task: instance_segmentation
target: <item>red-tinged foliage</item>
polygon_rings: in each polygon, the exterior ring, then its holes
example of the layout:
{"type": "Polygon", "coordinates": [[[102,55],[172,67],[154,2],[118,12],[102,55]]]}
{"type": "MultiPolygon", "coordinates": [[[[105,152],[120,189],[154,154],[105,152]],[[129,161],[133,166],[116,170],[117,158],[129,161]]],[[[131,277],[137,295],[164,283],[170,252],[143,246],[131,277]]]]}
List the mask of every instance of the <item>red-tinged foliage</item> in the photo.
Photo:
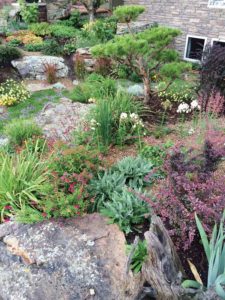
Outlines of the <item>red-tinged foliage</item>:
{"type": "Polygon", "coordinates": [[[203,110],[208,113],[212,113],[214,115],[218,116],[224,114],[225,110],[225,98],[219,91],[213,90],[212,91],[207,100],[206,102],[203,94],[200,94],[198,98],[198,102],[201,107],[205,109],[203,110]]]}
{"type": "Polygon", "coordinates": [[[224,63],[225,57],[225,48],[219,45],[215,45],[207,47],[203,54],[203,58],[202,65],[200,73],[200,99],[202,111],[206,112],[212,109],[212,107],[214,111],[216,107],[216,113],[224,113],[225,105],[224,107],[225,101],[224,102],[225,92],[225,84],[224,77],[225,67],[224,63]]]}
{"type": "Polygon", "coordinates": [[[10,0],[0,0],[0,10],[3,6],[8,5],[9,5],[14,1],[10,0]]]}
{"type": "Polygon", "coordinates": [[[208,233],[215,221],[219,221],[225,206],[225,176],[224,172],[218,175],[216,170],[218,164],[223,156],[225,156],[225,145],[224,147],[225,137],[221,132],[210,132],[203,148],[201,152],[192,149],[188,151],[180,146],[175,146],[172,151],[168,156],[165,163],[165,169],[167,176],[160,189],[155,200],[145,199],[146,201],[150,202],[156,214],[160,216],[169,230],[177,247],[186,250],[190,247],[197,233],[194,214],[197,213],[208,233]]]}

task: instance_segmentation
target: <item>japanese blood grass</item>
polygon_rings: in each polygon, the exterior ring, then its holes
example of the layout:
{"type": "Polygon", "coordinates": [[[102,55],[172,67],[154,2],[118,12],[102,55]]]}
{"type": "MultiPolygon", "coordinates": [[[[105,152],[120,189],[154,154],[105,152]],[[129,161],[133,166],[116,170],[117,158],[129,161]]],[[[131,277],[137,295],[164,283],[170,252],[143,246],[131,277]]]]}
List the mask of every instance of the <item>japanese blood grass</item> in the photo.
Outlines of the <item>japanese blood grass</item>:
{"type": "Polygon", "coordinates": [[[47,167],[48,161],[43,159],[42,154],[36,151],[30,152],[27,150],[25,150],[20,153],[11,155],[5,152],[0,152],[0,201],[1,221],[4,221],[5,212],[6,208],[10,207],[10,211],[11,215],[16,215],[16,212],[22,210],[27,206],[33,207],[35,208],[41,198],[47,195],[48,189],[50,187],[49,182],[49,172],[47,167]]]}
{"type": "MultiPolygon", "coordinates": [[[[216,292],[221,299],[225,299],[225,292],[224,288],[225,282],[225,229],[224,225],[225,217],[225,210],[223,216],[220,222],[219,226],[215,223],[213,230],[210,240],[209,240],[200,220],[196,214],[195,217],[197,226],[201,239],[207,259],[208,263],[208,273],[207,288],[214,288],[216,292]]],[[[201,282],[189,280],[185,280],[182,285],[186,288],[204,288],[201,282]]]]}

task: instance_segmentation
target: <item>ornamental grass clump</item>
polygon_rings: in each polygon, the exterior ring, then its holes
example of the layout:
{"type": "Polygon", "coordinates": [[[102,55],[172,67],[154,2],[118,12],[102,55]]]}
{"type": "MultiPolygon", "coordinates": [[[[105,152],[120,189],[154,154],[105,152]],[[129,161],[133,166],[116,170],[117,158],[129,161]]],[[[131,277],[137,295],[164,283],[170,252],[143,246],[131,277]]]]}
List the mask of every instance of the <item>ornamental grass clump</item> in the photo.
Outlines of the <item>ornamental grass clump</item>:
{"type": "Polygon", "coordinates": [[[0,203],[1,221],[2,221],[16,214],[27,207],[34,208],[40,203],[42,197],[47,196],[49,192],[49,180],[48,161],[43,159],[41,153],[31,152],[25,150],[20,153],[11,155],[3,152],[0,153],[0,203]]]}
{"type": "Polygon", "coordinates": [[[96,105],[92,112],[91,128],[94,136],[98,142],[100,146],[107,148],[111,144],[118,144],[122,146],[126,143],[140,139],[145,133],[145,127],[143,122],[140,116],[143,111],[143,107],[142,103],[134,100],[134,98],[122,91],[119,91],[113,95],[107,92],[103,99],[99,98],[96,102],[96,105]]]}
{"type": "Polygon", "coordinates": [[[14,120],[9,123],[4,127],[4,131],[5,135],[9,138],[10,144],[13,146],[22,146],[23,143],[29,139],[33,138],[34,137],[38,137],[42,135],[42,131],[41,129],[34,121],[30,120],[22,120],[18,119],[20,120],[14,120]]]}
{"type": "Polygon", "coordinates": [[[6,106],[10,106],[15,105],[15,104],[20,102],[25,101],[30,97],[30,93],[27,90],[25,86],[22,82],[17,82],[11,79],[9,79],[4,82],[5,83],[0,84],[0,105],[6,106]]]}

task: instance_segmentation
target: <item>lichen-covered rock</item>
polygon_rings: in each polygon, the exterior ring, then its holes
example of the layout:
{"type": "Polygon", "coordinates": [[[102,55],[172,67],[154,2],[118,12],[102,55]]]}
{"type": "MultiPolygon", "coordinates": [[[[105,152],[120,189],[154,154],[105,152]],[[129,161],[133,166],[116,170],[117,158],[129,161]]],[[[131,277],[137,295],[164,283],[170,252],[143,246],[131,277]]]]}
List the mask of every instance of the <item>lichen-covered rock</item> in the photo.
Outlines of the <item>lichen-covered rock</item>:
{"type": "Polygon", "coordinates": [[[46,66],[50,64],[50,65],[54,65],[56,68],[56,76],[59,78],[63,78],[68,76],[68,67],[64,64],[64,59],[60,57],[50,56],[40,56],[36,55],[38,56],[24,56],[23,58],[16,60],[12,60],[12,64],[18,71],[23,78],[29,79],[46,80],[46,66]]]}
{"type": "Polygon", "coordinates": [[[125,238],[116,225],[108,225],[106,219],[98,214],[94,214],[74,219],[59,221],[48,221],[33,225],[25,225],[13,223],[4,224],[0,226],[0,300],[53,300],[57,299],[74,300],[94,299],[99,300],[124,300],[135,299],[141,285],[141,281],[140,276],[133,276],[131,272],[126,275],[126,270],[127,258],[125,252],[125,238]]]}
{"type": "Polygon", "coordinates": [[[37,123],[43,130],[44,134],[47,138],[66,141],[71,141],[71,134],[75,129],[79,129],[84,128],[85,118],[90,111],[94,104],[87,104],[76,102],[73,103],[70,99],[64,97],[59,100],[59,103],[55,103],[49,102],[45,106],[38,115],[37,115],[35,119],[37,123]]]}

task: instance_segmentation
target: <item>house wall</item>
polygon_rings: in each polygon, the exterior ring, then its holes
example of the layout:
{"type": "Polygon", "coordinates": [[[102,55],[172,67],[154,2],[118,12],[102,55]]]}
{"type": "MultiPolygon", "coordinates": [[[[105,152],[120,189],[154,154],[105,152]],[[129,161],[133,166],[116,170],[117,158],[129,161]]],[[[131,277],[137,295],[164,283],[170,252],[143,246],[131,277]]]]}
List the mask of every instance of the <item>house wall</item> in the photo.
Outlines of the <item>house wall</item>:
{"type": "Polygon", "coordinates": [[[207,37],[207,42],[211,42],[213,38],[225,40],[225,8],[208,8],[208,0],[138,0],[124,0],[125,4],[135,4],[144,5],[146,8],[146,12],[141,15],[139,19],[141,21],[152,23],[156,22],[159,24],[181,29],[182,35],[176,39],[175,43],[178,50],[183,54],[185,49],[186,39],[187,34],[202,37],[207,37]]]}

